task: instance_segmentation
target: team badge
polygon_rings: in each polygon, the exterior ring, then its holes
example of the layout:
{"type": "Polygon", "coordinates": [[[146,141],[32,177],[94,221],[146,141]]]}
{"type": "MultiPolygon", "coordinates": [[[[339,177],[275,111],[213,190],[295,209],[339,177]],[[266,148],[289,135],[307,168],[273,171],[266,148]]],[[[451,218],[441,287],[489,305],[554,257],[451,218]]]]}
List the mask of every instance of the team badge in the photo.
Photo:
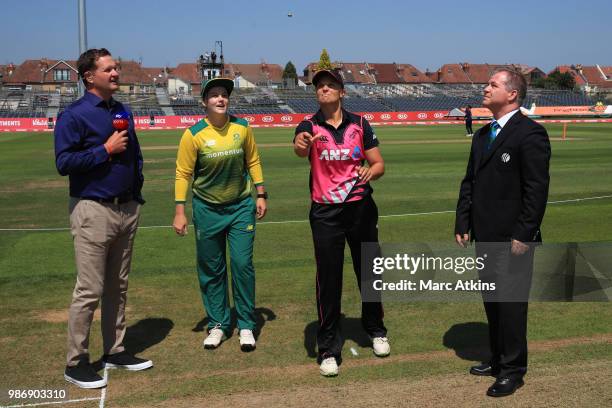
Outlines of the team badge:
{"type": "Polygon", "coordinates": [[[354,160],[358,160],[363,158],[363,156],[361,150],[358,146],[355,146],[354,148],[351,156],[354,160]]]}
{"type": "Polygon", "coordinates": [[[501,161],[504,163],[508,163],[511,159],[511,157],[509,153],[503,153],[501,156],[501,161]]]}

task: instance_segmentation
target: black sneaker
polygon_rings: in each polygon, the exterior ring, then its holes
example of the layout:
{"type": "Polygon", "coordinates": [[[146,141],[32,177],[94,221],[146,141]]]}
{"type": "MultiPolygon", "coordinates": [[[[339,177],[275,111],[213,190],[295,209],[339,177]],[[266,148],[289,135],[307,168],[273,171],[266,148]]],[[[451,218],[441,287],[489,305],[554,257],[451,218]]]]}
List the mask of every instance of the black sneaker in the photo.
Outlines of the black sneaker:
{"type": "Polygon", "coordinates": [[[88,389],[101,388],[107,386],[107,380],[98,375],[91,364],[87,361],[82,360],[75,366],[68,366],[66,367],[64,376],[65,380],[82,388],[88,389]]]}
{"type": "Polygon", "coordinates": [[[138,371],[142,370],[147,369],[153,366],[153,362],[150,360],[142,359],[129,354],[126,350],[118,353],[110,355],[104,355],[103,359],[106,368],[118,368],[125,369],[131,371],[138,371]]]}

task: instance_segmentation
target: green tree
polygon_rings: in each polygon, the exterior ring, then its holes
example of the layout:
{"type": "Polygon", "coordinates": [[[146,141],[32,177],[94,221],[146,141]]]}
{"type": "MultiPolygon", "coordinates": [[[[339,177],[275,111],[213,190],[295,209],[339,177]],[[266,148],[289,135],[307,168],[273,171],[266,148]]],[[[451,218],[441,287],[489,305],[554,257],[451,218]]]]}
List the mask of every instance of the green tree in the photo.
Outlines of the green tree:
{"type": "Polygon", "coordinates": [[[574,89],[576,84],[575,79],[569,72],[562,73],[556,70],[551,73],[545,78],[540,78],[532,84],[537,88],[552,89],[574,89]]]}
{"type": "Polygon", "coordinates": [[[321,53],[320,58],[318,65],[318,70],[320,70],[324,69],[329,70],[333,69],[330,59],[330,58],[326,49],[323,49],[321,53]]]}
{"type": "Polygon", "coordinates": [[[293,79],[295,85],[299,84],[298,83],[298,77],[295,66],[294,65],[290,60],[286,65],[283,72],[282,77],[282,78],[286,80],[289,79],[293,79]]]}
{"type": "Polygon", "coordinates": [[[575,80],[575,78],[569,73],[571,72],[566,72],[564,73],[560,73],[558,76],[557,83],[559,88],[568,89],[574,89],[575,85],[576,85],[575,80]]]}

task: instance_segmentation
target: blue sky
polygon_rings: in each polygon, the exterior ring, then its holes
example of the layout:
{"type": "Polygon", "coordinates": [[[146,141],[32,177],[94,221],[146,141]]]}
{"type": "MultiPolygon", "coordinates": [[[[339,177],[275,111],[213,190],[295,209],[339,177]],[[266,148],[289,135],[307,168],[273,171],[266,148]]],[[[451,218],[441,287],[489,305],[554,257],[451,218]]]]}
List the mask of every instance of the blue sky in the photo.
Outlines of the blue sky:
{"type": "MultiPolygon", "coordinates": [[[[612,65],[612,2],[595,0],[584,3],[564,0],[552,1],[452,1],[440,0],[405,2],[398,0],[310,1],[288,0],[245,1],[241,0],[221,1],[87,0],[88,47],[107,47],[115,56],[142,61],[145,66],[174,66],[180,62],[193,62],[198,55],[213,48],[216,40],[223,41],[226,62],[249,63],[269,62],[283,65],[291,59],[300,73],[308,61],[317,61],[322,48],[327,48],[332,60],[410,63],[422,70],[435,70],[445,63],[461,62],[482,63],[521,63],[539,67],[547,72],[559,64],[612,65]]],[[[0,30],[0,64],[44,57],[74,59],[78,58],[77,0],[21,0],[5,2],[0,30]]]]}

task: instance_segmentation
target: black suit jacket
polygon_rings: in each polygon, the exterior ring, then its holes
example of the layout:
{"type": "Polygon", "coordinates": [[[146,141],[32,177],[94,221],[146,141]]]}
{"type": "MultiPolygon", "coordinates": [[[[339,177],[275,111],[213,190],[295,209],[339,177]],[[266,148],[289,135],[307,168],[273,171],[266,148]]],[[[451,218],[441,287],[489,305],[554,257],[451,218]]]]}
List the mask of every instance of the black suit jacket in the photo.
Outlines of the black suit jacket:
{"type": "Polygon", "coordinates": [[[525,243],[541,241],[540,227],[545,211],[549,187],[549,165],[551,153],[549,138],[545,128],[525,116],[519,111],[513,115],[499,133],[489,149],[487,148],[490,125],[484,126],[474,134],[466,174],[461,184],[456,213],[455,233],[462,234],[471,233],[471,238],[483,242],[509,242],[512,238],[525,243]]]}

